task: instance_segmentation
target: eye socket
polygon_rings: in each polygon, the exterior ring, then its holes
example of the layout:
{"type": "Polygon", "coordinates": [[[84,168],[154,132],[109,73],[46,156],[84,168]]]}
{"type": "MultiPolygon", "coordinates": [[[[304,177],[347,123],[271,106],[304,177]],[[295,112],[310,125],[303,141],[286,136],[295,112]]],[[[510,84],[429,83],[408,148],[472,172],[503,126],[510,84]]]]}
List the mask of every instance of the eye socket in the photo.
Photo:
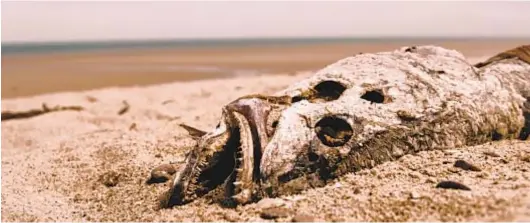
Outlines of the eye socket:
{"type": "Polygon", "coordinates": [[[386,103],[391,102],[391,100],[390,98],[385,96],[382,90],[378,89],[374,90],[371,90],[364,93],[360,98],[371,102],[372,103],[386,103]]]}
{"type": "Polygon", "coordinates": [[[346,87],[340,83],[335,81],[323,81],[315,86],[314,89],[317,93],[316,98],[321,98],[327,101],[335,100],[339,98],[346,89],[346,87]]]}
{"type": "Polygon", "coordinates": [[[328,116],[323,118],[316,123],[315,130],[317,136],[324,145],[331,147],[336,147],[341,146],[347,143],[351,138],[353,134],[353,130],[350,124],[345,120],[341,118],[333,116],[328,116]]]}

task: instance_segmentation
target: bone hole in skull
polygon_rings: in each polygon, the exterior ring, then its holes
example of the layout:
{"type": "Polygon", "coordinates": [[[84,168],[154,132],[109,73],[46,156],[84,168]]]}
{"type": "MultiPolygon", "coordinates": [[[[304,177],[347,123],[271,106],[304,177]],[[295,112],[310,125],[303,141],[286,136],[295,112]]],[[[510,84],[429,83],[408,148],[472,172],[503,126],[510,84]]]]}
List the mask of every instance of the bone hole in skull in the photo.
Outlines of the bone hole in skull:
{"type": "Polygon", "coordinates": [[[345,120],[341,118],[333,116],[328,116],[323,118],[316,123],[315,130],[317,136],[323,144],[330,147],[334,147],[341,146],[347,143],[351,138],[353,134],[353,130],[349,123],[345,120]]]}
{"type": "Polygon", "coordinates": [[[316,85],[311,89],[302,93],[301,95],[292,98],[292,103],[294,103],[305,99],[311,102],[333,101],[338,99],[346,89],[344,85],[338,82],[334,81],[323,81],[316,85]]]}
{"type": "Polygon", "coordinates": [[[279,122],[277,121],[279,120],[277,120],[273,121],[270,125],[267,125],[267,134],[270,138],[273,135],[276,129],[279,122]]]}
{"type": "Polygon", "coordinates": [[[364,93],[361,97],[361,99],[363,99],[369,101],[373,104],[374,103],[387,103],[391,101],[391,99],[390,98],[385,96],[382,90],[378,89],[374,89],[376,90],[371,90],[364,93]]]}

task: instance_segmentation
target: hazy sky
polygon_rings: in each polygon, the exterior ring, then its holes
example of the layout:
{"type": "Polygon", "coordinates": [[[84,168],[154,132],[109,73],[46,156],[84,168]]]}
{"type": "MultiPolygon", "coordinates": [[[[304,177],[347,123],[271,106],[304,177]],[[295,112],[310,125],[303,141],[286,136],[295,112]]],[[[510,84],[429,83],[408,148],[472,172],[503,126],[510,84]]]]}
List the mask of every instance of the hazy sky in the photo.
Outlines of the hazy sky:
{"type": "Polygon", "coordinates": [[[232,1],[228,2],[210,1],[206,2],[192,1],[125,2],[121,1],[111,2],[94,1],[90,2],[38,2],[2,1],[2,42],[27,41],[48,41],[122,39],[186,38],[257,37],[336,36],[516,36],[530,37],[530,1],[510,2],[435,2],[431,1],[417,2],[378,2],[338,1],[334,2],[320,1],[307,2],[299,1],[232,1]]]}

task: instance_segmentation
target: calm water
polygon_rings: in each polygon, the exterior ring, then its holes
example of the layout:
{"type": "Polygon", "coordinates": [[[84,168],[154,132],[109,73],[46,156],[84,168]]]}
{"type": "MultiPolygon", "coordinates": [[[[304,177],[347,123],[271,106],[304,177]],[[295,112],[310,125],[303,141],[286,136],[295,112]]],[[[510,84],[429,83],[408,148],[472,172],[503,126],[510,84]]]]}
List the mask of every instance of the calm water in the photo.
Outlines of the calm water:
{"type": "Polygon", "coordinates": [[[446,40],[452,41],[453,40],[463,41],[470,40],[477,40],[477,38],[282,38],[274,39],[218,39],[196,40],[157,40],[135,41],[109,41],[87,42],[64,42],[42,43],[2,43],[2,55],[44,53],[101,50],[130,49],[154,49],[177,48],[198,48],[221,47],[248,46],[288,45],[307,44],[338,43],[366,43],[393,42],[408,41],[413,40],[419,43],[446,40]]]}

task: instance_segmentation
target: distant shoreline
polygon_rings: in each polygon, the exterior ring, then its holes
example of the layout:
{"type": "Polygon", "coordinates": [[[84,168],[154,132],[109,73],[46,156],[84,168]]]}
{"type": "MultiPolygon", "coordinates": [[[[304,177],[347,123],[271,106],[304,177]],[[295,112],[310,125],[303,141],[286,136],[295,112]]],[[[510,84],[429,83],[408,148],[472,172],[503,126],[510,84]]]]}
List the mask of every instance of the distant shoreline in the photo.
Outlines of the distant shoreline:
{"type": "Polygon", "coordinates": [[[2,45],[2,99],[31,96],[54,92],[77,91],[119,86],[142,86],[179,81],[184,82],[206,79],[214,79],[244,76],[279,74],[293,74],[303,71],[315,71],[346,57],[362,53],[370,53],[395,50],[405,46],[422,45],[436,45],[460,51],[468,58],[484,58],[522,44],[528,44],[530,40],[454,40],[434,39],[368,40],[349,40],[345,42],[325,40],[314,40],[307,42],[298,42],[292,40],[271,40],[266,43],[254,40],[214,43],[195,42],[187,45],[160,44],[157,48],[139,44],[137,48],[124,46],[118,49],[109,46],[103,49],[90,48],[90,44],[82,48],[64,46],[67,51],[51,52],[41,48],[40,52],[27,51],[23,53],[6,53],[6,46],[2,45]]]}
{"type": "Polygon", "coordinates": [[[149,40],[117,40],[85,41],[68,41],[46,42],[14,42],[2,43],[2,55],[28,54],[57,53],[65,52],[70,53],[76,52],[122,50],[157,49],[203,48],[214,48],[264,46],[290,46],[320,44],[357,44],[361,43],[368,44],[374,44],[386,42],[391,42],[393,43],[404,42],[428,43],[433,41],[450,42],[481,41],[503,42],[510,41],[530,40],[530,37],[327,37],[323,38],[235,38],[213,39],[171,39],[149,40]]]}

